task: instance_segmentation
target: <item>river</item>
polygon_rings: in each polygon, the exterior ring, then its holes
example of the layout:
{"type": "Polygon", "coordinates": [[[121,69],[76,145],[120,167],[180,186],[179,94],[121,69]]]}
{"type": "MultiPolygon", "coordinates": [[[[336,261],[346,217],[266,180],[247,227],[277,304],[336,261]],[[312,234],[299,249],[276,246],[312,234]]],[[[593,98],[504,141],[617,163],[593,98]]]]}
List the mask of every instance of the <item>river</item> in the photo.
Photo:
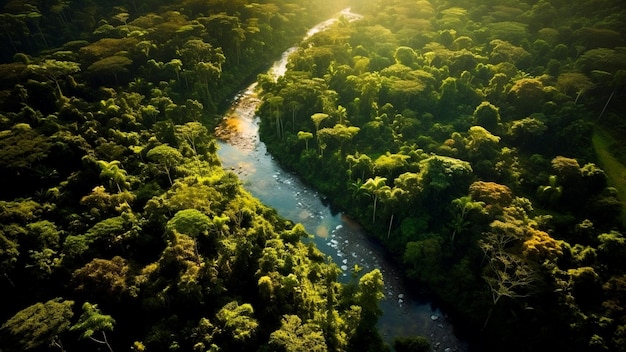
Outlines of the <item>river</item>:
{"type": "MultiPolygon", "coordinates": [[[[216,130],[219,146],[218,154],[225,169],[237,173],[245,188],[265,204],[276,209],[281,216],[304,225],[308,232],[314,235],[312,239],[320,250],[333,258],[343,272],[342,282],[350,279],[350,270],[356,263],[366,271],[378,268],[384,274],[385,296],[380,304],[383,314],[377,325],[384,340],[391,343],[394,337],[422,335],[430,339],[434,351],[468,351],[467,344],[455,336],[453,327],[444,314],[429,302],[418,300],[410,291],[393,264],[385,258],[384,250],[371,241],[359,225],[344,214],[336,212],[322,201],[323,196],[299,180],[297,176],[284,170],[267,151],[265,145],[259,138],[259,118],[254,114],[260,101],[256,93],[257,84],[253,83],[235,97],[230,109],[225,115],[221,124],[216,130]]],[[[346,9],[334,17],[315,26],[307,33],[307,37],[324,30],[334,23],[339,15],[344,15],[349,21],[357,20],[361,17],[346,9]]],[[[275,77],[285,74],[288,56],[297,49],[293,47],[287,50],[268,72],[275,77]]]]}

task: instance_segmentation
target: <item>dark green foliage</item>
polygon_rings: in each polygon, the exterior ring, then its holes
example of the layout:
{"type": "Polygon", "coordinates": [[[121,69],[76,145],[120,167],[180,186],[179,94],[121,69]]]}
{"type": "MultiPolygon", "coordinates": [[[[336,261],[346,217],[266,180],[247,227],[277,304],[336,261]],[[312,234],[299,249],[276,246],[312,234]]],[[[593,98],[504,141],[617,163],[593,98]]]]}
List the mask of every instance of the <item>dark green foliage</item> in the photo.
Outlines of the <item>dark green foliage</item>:
{"type": "Polygon", "coordinates": [[[485,128],[490,131],[494,131],[495,132],[499,122],[500,122],[500,117],[498,109],[494,106],[488,102],[483,102],[478,106],[474,112],[474,124],[481,126],[485,128]]]}
{"type": "Polygon", "coordinates": [[[408,276],[427,286],[470,326],[478,346],[488,349],[532,350],[537,348],[580,349],[624,348],[611,334],[619,328],[602,318],[587,318],[601,315],[602,286],[620,272],[605,267],[619,266],[603,248],[617,248],[617,238],[599,233],[624,232],[619,216],[623,204],[595,157],[591,139],[594,130],[602,125],[617,131],[624,108],[615,98],[624,96],[621,61],[624,21],[616,17],[624,12],[618,1],[600,1],[587,5],[553,1],[493,3],[467,0],[450,2],[356,1],[352,7],[366,18],[333,30],[344,36],[317,36],[308,41],[310,48],[295,54],[286,74],[275,82],[264,81],[261,94],[265,102],[260,108],[262,137],[271,152],[287,167],[292,168],[362,223],[397,258],[402,258],[408,276]],[[274,102],[296,100],[305,107],[292,116],[293,131],[302,131],[300,140],[277,128],[277,116],[287,117],[293,112],[274,102]],[[337,122],[359,131],[343,145],[330,137],[337,122]],[[464,213],[460,204],[478,204],[478,210],[464,213]],[[592,224],[590,233],[575,229],[582,224],[592,224]],[[318,123],[307,118],[312,114],[323,114],[318,123]],[[316,92],[309,92],[313,78],[316,92]]]}
{"type": "Polygon", "coordinates": [[[26,350],[37,349],[41,347],[47,348],[51,346],[62,347],[62,342],[60,336],[66,332],[70,326],[70,320],[74,314],[72,310],[75,301],[63,300],[60,298],[56,298],[43,303],[40,302],[27,307],[21,310],[8,320],[4,322],[1,328],[4,332],[10,333],[11,341],[4,347],[19,350],[26,350]]]}
{"type": "MultiPolygon", "coordinates": [[[[279,336],[283,316],[304,322],[289,332],[305,337],[306,350],[346,350],[360,321],[367,321],[367,348],[378,349],[382,344],[375,333],[378,305],[380,286],[365,288],[359,299],[344,307],[336,297],[344,287],[337,282],[337,269],[311,244],[305,245],[299,240],[309,236],[301,225],[287,222],[246,193],[235,175],[221,169],[212,132],[221,103],[317,21],[335,12],[342,3],[282,1],[260,4],[243,1],[168,1],[35,4],[7,1],[3,6],[3,35],[11,51],[0,56],[12,60],[16,50],[15,63],[0,65],[4,79],[0,94],[0,126],[2,198],[0,205],[0,265],[5,298],[12,303],[0,308],[2,347],[8,350],[87,350],[95,348],[149,350],[262,350],[272,342],[292,350],[279,336]]],[[[335,148],[355,153],[348,145],[359,129],[348,124],[346,111],[336,110],[332,124],[321,126],[323,138],[335,148]]],[[[293,109],[293,120],[305,102],[285,105],[293,109]]],[[[288,132],[284,120],[280,132],[288,132]]]]}
{"type": "Polygon", "coordinates": [[[401,337],[394,340],[393,346],[396,352],[427,352],[431,350],[431,346],[427,338],[420,336],[416,337],[401,337]]]}
{"type": "MultiPolygon", "coordinates": [[[[382,350],[382,342],[375,329],[383,277],[374,271],[346,286],[338,285],[336,269],[314,248],[298,241],[307,235],[300,226],[287,223],[244,193],[235,176],[220,169],[211,132],[227,99],[305,32],[307,27],[348,3],[341,1],[123,1],[4,1],[0,16],[0,77],[0,265],[6,304],[0,310],[1,334],[7,350],[88,350],[98,347],[143,350],[382,350]]],[[[594,128],[610,129],[618,138],[613,150],[622,150],[626,19],[620,0],[507,2],[455,1],[353,1],[349,2],[365,19],[351,23],[345,21],[306,42],[292,57],[285,76],[277,80],[260,75],[262,134],[270,152],[356,218],[388,248],[393,258],[403,258],[407,275],[437,296],[470,331],[471,341],[484,350],[624,350],[624,229],[618,218],[624,202],[593,153],[591,138],[594,128]]],[[[396,340],[397,351],[428,349],[422,338],[396,340]]]]}
{"type": "Polygon", "coordinates": [[[54,172],[54,169],[47,169],[51,162],[47,160],[52,146],[52,142],[47,136],[43,135],[26,123],[18,123],[11,127],[11,129],[3,131],[0,137],[0,149],[3,151],[0,154],[0,180],[2,183],[2,194],[4,199],[12,199],[9,197],[17,195],[13,190],[17,183],[28,186],[21,191],[32,195],[37,188],[35,183],[39,178],[39,172],[43,173],[42,178],[47,178],[46,172],[54,172]]]}
{"type": "Polygon", "coordinates": [[[278,351],[292,352],[299,351],[308,351],[323,352],[327,351],[326,343],[322,332],[319,326],[309,323],[302,324],[301,319],[295,315],[288,315],[283,317],[280,330],[273,332],[270,337],[270,344],[278,351]]]}

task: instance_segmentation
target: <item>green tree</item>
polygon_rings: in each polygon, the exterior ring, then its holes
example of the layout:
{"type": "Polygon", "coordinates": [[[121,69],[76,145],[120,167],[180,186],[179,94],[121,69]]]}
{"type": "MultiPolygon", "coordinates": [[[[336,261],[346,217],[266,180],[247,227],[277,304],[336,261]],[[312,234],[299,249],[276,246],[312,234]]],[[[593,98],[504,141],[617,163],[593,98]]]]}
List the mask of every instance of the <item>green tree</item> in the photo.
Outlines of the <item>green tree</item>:
{"type": "Polygon", "coordinates": [[[296,124],[296,120],[297,112],[303,108],[305,106],[299,102],[295,100],[292,100],[287,103],[287,105],[290,109],[292,113],[292,132],[294,131],[296,124]]]}
{"type": "Polygon", "coordinates": [[[60,99],[64,97],[59,83],[61,79],[72,74],[80,71],[80,66],[78,63],[70,61],[63,61],[51,59],[47,59],[39,64],[29,64],[26,70],[36,75],[42,76],[50,80],[54,83],[60,99]]]}
{"type": "Polygon", "coordinates": [[[404,204],[407,197],[407,193],[404,189],[397,187],[390,188],[388,187],[381,189],[381,200],[391,211],[387,235],[387,239],[388,241],[391,231],[395,214],[399,206],[404,204]]]}
{"type": "Polygon", "coordinates": [[[396,48],[394,55],[394,60],[395,58],[396,62],[411,67],[416,60],[417,58],[417,55],[413,49],[409,47],[403,46],[401,46],[396,48]]]}
{"type": "Polygon", "coordinates": [[[303,324],[301,319],[296,315],[286,315],[282,317],[280,329],[271,333],[269,342],[272,347],[285,352],[301,352],[305,351],[324,352],[328,351],[322,329],[316,324],[311,322],[303,324]]]}
{"type": "Polygon", "coordinates": [[[423,192],[428,192],[433,199],[440,199],[441,196],[449,192],[451,193],[458,192],[466,187],[474,176],[471,165],[467,162],[459,159],[435,155],[420,161],[419,183],[423,192]]]}
{"type": "Polygon", "coordinates": [[[405,171],[408,164],[407,160],[410,159],[410,156],[401,154],[394,154],[387,152],[376,159],[373,163],[373,171],[376,173],[385,175],[389,179],[393,179],[397,175],[405,171]]]}
{"type": "Polygon", "coordinates": [[[610,269],[619,272],[623,272],[625,271],[620,269],[620,261],[626,253],[626,240],[620,232],[612,231],[608,233],[604,233],[598,236],[600,243],[598,247],[598,256],[601,261],[607,264],[610,269]]]}
{"type": "Polygon", "coordinates": [[[591,79],[586,75],[582,73],[578,72],[567,72],[559,75],[556,84],[556,88],[563,93],[569,95],[576,94],[575,103],[577,103],[580,97],[586,92],[592,89],[594,85],[591,79]]]}
{"type": "Polygon", "coordinates": [[[468,132],[467,145],[467,150],[470,158],[474,163],[482,160],[494,160],[500,152],[499,142],[501,137],[493,135],[493,134],[482,126],[471,126],[468,132]]]}
{"type": "Polygon", "coordinates": [[[321,143],[326,143],[332,140],[338,144],[339,151],[343,154],[343,148],[345,144],[352,140],[357,133],[359,132],[360,128],[353,126],[345,126],[341,124],[337,124],[332,128],[323,128],[318,131],[318,138],[323,142],[321,143]]]}
{"type": "Polygon", "coordinates": [[[180,81],[180,73],[182,69],[183,65],[182,61],[179,59],[173,59],[168,62],[165,65],[170,68],[175,73],[177,82],[178,81],[180,81]]]}
{"type": "Polygon", "coordinates": [[[72,274],[72,285],[78,291],[88,294],[92,297],[100,297],[101,299],[110,300],[116,303],[127,297],[129,289],[127,282],[128,278],[129,265],[128,261],[118,256],[116,256],[111,259],[94,259],[81,268],[75,270],[72,274]]]}
{"type": "Polygon", "coordinates": [[[155,161],[159,163],[165,172],[168,178],[170,185],[173,185],[172,174],[172,170],[183,160],[183,156],[178,149],[172,147],[166,144],[162,144],[155,147],[148,152],[147,155],[148,158],[155,161]]]}
{"type": "Polygon", "coordinates": [[[373,208],[372,223],[375,223],[376,215],[377,204],[380,194],[381,190],[386,186],[387,179],[383,177],[375,176],[375,178],[369,178],[360,188],[365,191],[372,197],[373,201],[373,208]]]}
{"type": "MultiPolygon", "coordinates": [[[[11,184],[11,180],[19,181],[23,186],[26,178],[32,177],[33,171],[39,164],[47,158],[50,153],[52,144],[50,139],[33,128],[29,124],[23,123],[17,123],[8,130],[3,131],[0,137],[0,163],[4,172],[5,182],[11,184]]],[[[8,195],[12,190],[4,187],[3,191],[8,195]]]]}
{"type": "Polygon", "coordinates": [[[206,215],[195,209],[185,209],[177,212],[167,223],[166,228],[169,231],[176,231],[176,232],[188,235],[193,238],[197,238],[201,235],[208,235],[209,230],[213,225],[211,219],[206,215]]]}
{"type": "Polygon", "coordinates": [[[541,120],[540,116],[527,117],[523,119],[513,121],[510,127],[510,134],[516,144],[525,149],[530,151],[541,150],[542,142],[544,134],[548,129],[545,123],[541,120]]]}
{"type": "Polygon", "coordinates": [[[433,282],[439,278],[442,258],[442,239],[438,236],[431,235],[424,236],[428,238],[420,239],[416,241],[410,241],[406,244],[402,259],[404,263],[408,265],[407,269],[409,276],[418,280],[425,282],[433,282]]]}
{"type": "Polygon", "coordinates": [[[297,135],[297,138],[300,140],[304,140],[305,142],[305,150],[309,151],[308,150],[308,141],[313,138],[313,134],[309,132],[303,131],[299,131],[297,135]]]}
{"type": "Polygon", "coordinates": [[[495,106],[490,103],[485,101],[480,104],[475,110],[473,115],[474,119],[474,124],[483,127],[488,130],[495,131],[500,121],[500,115],[498,110],[495,106]]]}
{"type": "Polygon", "coordinates": [[[356,332],[351,341],[352,346],[356,347],[358,346],[371,348],[376,346],[377,341],[380,337],[375,326],[378,320],[383,313],[379,305],[380,300],[384,298],[384,283],[383,276],[379,269],[375,269],[362,276],[359,280],[357,292],[354,296],[355,303],[361,307],[361,318],[356,332]]]}
{"type": "Polygon", "coordinates": [[[43,346],[54,346],[64,351],[60,336],[70,328],[70,320],[73,316],[72,308],[75,301],[65,300],[60,298],[56,298],[43,303],[39,302],[21,310],[3,323],[1,329],[9,332],[12,337],[16,339],[15,343],[20,350],[27,350],[36,349],[43,346]]]}
{"type": "Polygon", "coordinates": [[[136,223],[136,218],[130,213],[124,213],[120,216],[117,216],[105,219],[95,224],[86,232],[84,236],[88,245],[98,245],[92,249],[97,252],[100,250],[106,251],[111,250],[115,244],[119,250],[124,251],[124,243],[137,234],[139,228],[135,227],[136,223]]]}
{"type": "Polygon", "coordinates": [[[115,80],[115,82],[118,86],[120,83],[118,74],[122,73],[126,73],[130,71],[126,68],[133,63],[132,59],[125,56],[119,55],[115,55],[113,56],[107,57],[99,60],[93,63],[87,68],[87,72],[94,77],[98,77],[102,76],[111,75],[115,80]]]}
{"type": "Polygon", "coordinates": [[[221,349],[213,342],[214,337],[219,330],[215,325],[211,323],[209,319],[202,317],[195,328],[193,328],[194,342],[193,346],[194,350],[199,350],[211,352],[216,352],[221,349]]]}
{"type": "Polygon", "coordinates": [[[229,335],[229,337],[238,342],[244,342],[255,336],[258,323],[254,316],[254,311],[252,305],[247,303],[241,304],[235,301],[231,301],[220,309],[216,316],[223,328],[224,332],[229,335]]]}
{"type": "Polygon", "coordinates": [[[184,43],[182,47],[178,52],[182,59],[184,66],[191,69],[198,77],[201,84],[201,88],[204,92],[206,97],[208,106],[213,106],[214,102],[211,93],[211,84],[215,82],[221,77],[223,64],[226,60],[221,48],[215,48],[212,44],[204,42],[202,39],[190,39],[184,43]]]}
{"type": "Polygon", "coordinates": [[[442,81],[441,85],[439,97],[439,109],[443,115],[443,116],[447,116],[455,111],[458,105],[458,101],[460,97],[459,84],[456,78],[452,77],[447,77],[442,81]]]}
{"type": "Polygon", "coordinates": [[[527,114],[540,111],[540,109],[547,100],[548,96],[542,82],[536,78],[522,78],[515,81],[513,85],[508,92],[509,98],[519,112],[527,114]]]}
{"type": "Polygon", "coordinates": [[[311,120],[312,120],[315,126],[316,130],[316,136],[318,136],[318,132],[320,127],[320,124],[325,120],[329,118],[329,115],[324,113],[316,113],[311,116],[311,120]]]}
{"type": "Polygon", "coordinates": [[[266,98],[265,101],[269,104],[270,108],[270,112],[274,119],[274,123],[276,130],[276,136],[281,140],[284,129],[283,124],[281,117],[283,114],[282,107],[285,99],[281,96],[272,96],[266,98]]]}
{"type": "Polygon", "coordinates": [[[160,112],[154,105],[149,104],[147,105],[142,107],[141,110],[142,115],[150,117],[153,123],[155,123],[157,119],[157,117],[160,112]]]}
{"type": "Polygon", "coordinates": [[[153,41],[149,40],[143,40],[136,44],[136,48],[148,58],[150,57],[150,50],[155,48],[156,50],[157,46],[153,41]]]}
{"type": "Polygon", "coordinates": [[[83,339],[88,339],[99,344],[102,344],[106,346],[110,352],[114,352],[107,339],[106,331],[113,331],[115,323],[115,320],[109,315],[102,314],[96,303],[95,305],[88,302],[85,302],[82,307],[83,311],[77,323],[69,328],[72,331],[76,331],[81,333],[80,337],[83,339]],[[101,332],[102,338],[100,339],[93,336],[96,332],[101,332]]]}
{"type": "Polygon", "coordinates": [[[531,54],[522,47],[515,45],[508,41],[499,39],[495,39],[488,43],[492,47],[491,52],[489,55],[490,61],[495,64],[506,62],[512,63],[517,66],[526,64],[529,59],[531,58],[531,54]]]}
{"type": "Polygon", "coordinates": [[[453,199],[451,203],[452,207],[451,208],[452,220],[450,224],[452,231],[450,238],[451,242],[454,243],[455,237],[466,229],[471,223],[466,219],[470,213],[478,211],[478,212],[482,212],[485,205],[485,202],[475,201],[472,200],[471,196],[465,196],[453,199]]]}
{"type": "Polygon", "coordinates": [[[557,204],[561,196],[563,191],[563,187],[558,184],[556,175],[550,175],[548,179],[549,183],[548,185],[543,185],[539,186],[537,190],[537,194],[540,200],[548,203],[549,204],[557,204]]]}
{"type": "Polygon", "coordinates": [[[366,173],[369,174],[372,170],[372,166],[373,166],[371,158],[368,155],[356,152],[355,154],[346,156],[346,160],[350,166],[350,175],[351,177],[353,172],[360,172],[360,179],[361,181],[365,180],[366,173]]]}
{"type": "Polygon", "coordinates": [[[109,186],[115,185],[119,194],[123,189],[127,189],[130,185],[127,179],[128,174],[127,171],[121,168],[121,161],[115,160],[108,162],[100,159],[97,163],[101,170],[100,175],[100,179],[109,179],[109,186]]]}
{"type": "Polygon", "coordinates": [[[10,13],[2,13],[0,16],[0,22],[2,25],[4,32],[7,36],[12,49],[13,49],[14,53],[18,52],[17,44],[19,43],[18,38],[28,32],[28,30],[25,22],[23,16],[18,15],[10,13]]]}

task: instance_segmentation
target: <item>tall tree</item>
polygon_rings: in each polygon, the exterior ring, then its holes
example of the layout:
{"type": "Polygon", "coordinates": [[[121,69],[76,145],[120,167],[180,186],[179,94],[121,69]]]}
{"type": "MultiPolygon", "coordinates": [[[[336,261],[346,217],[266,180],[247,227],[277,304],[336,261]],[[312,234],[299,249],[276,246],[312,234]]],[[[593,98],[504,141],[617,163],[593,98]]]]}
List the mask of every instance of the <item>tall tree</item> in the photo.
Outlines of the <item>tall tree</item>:
{"type": "Polygon", "coordinates": [[[300,140],[304,140],[305,142],[305,150],[309,151],[308,150],[308,141],[313,138],[313,134],[309,132],[305,131],[299,131],[297,135],[297,138],[300,140]]]}
{"type": "Polygon", "coordinates": [[[320,128],[320,124],[325,120],[329,118],[329,115],[325,113],[316,113],[311,116],[311,120],[312,120],[315,126],[316,130],[316,137],[318,136],[318,132],[320,128]]]}
{"type": "Polygon", "coordinates": [[[115,160],[109,162],[102,160],[96,162],[101,169],[100,178],[109,180],[110,185],[115,185],[119,194],[123,189],[127,189],[130,185],[127,180],[128,172],[121,167],[121,161],[115,160]]]}
{"type": "Polygon", "coordinates": [[[388,240],[390,235],[394,219],[395,213],[399,205],[403,204],[406,200],[407,192],[401,188],[397,187],[391,188],[387,186],[381,189],[381,201],[391,210],[391,214],[388,227],[387,238],[388,240]]]}
{"type": "Polygon", "coordinates": [[[469,213],[476,211],[482,211],[485,204],[484,202],[476,201],[472,200],[471,196],[464,196],[459,198],[453,199],[451,203],[452,207],[451,208],[452,220],[450,224],[452,231],[450,238],[451,242],[454,243],[455,237],[467,228],[470,224],[467,218],[469,213]]]}
{"type": "Polygon", "coordinates": [[[377,204],[380,194],[381,190],[383,190],[386,185],[387,178],[381,177],[376,175],[375,178],[369,178],[361,187],[361,189],[366,191],[372,197],[373,201],[373,208],[372,223],[375,223],[377,204]]]}
{"type": "Polygon", "coordinates": [[[165,172],[171,185],[173,185],[172,175],[172,171],[183,159],[183,157],[179,150],[166,144],[162,144],[155,147],[148,152],[147,155],[148,158],[155,161],[159,163],[165,172]]]}
{"type": "Polygon", "coordinates": [[[362,276],[359,280],[358,289],[354,297],[355,301],[361,308],[361,318],[358,325],[356,334],[354,335],[352,343],[355,347],[361,345],[365,346],[376,343],[375,341],[379,336],[375,326],[378,320],[383,313],[379,305],[380,300],[384,297],[384,283],[383,276],[379,269],[375,269],[362,276]],[[360,338],[361,342],[353,341],[360,338]],[[368,342],[363,344],[366,340],[368,342]]]}
{"type": "Polygon", "coordinates": [[[39,64],[29,64],[27,68],[28,71],[36,75],[42,76],[50,80],[54,83],[60,99],[64,97],[59,81],[64,77],[80,71],[80,66],[78,63],[70,61],[63,61],[51,59],[47,59],[39,64]]]}
{"type": "Polygon", "coordinates": [[[70,328],[70,330],[80,332],[81,339],[88,339],[99,344],[106,345],[109,351],[113,352],[113,350],[107,339],[106,331],[113,331],[115,323],[115,320],[109,315],[102,314],[96,303],[95,305],[88,302],[85,302],[82,307],[83,311],[77,323],[70,328]],[[100,339],[93,336],[96,332],[101,332],[102,338],[100,339]]]}

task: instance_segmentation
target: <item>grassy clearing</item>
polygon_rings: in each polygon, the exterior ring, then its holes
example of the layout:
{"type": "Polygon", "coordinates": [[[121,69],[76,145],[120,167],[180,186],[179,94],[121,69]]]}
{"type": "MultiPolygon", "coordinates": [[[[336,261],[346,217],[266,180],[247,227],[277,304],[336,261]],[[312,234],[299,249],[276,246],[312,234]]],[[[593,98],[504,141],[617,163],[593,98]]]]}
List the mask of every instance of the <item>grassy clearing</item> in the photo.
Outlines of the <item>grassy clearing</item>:
{"type": "Polygon", "coordinates": [[[626,166],[615,157],[611,152],[611,146],[616,142],[612,136],[611,136],[599,126],[596,126],[592,138],[594,149],[598,158],[599,165],[605,172],[607,176],[609,185],[616,188],[618,192],[618,198],[622,204],[622,222],[626,227],[626,166]]]}

